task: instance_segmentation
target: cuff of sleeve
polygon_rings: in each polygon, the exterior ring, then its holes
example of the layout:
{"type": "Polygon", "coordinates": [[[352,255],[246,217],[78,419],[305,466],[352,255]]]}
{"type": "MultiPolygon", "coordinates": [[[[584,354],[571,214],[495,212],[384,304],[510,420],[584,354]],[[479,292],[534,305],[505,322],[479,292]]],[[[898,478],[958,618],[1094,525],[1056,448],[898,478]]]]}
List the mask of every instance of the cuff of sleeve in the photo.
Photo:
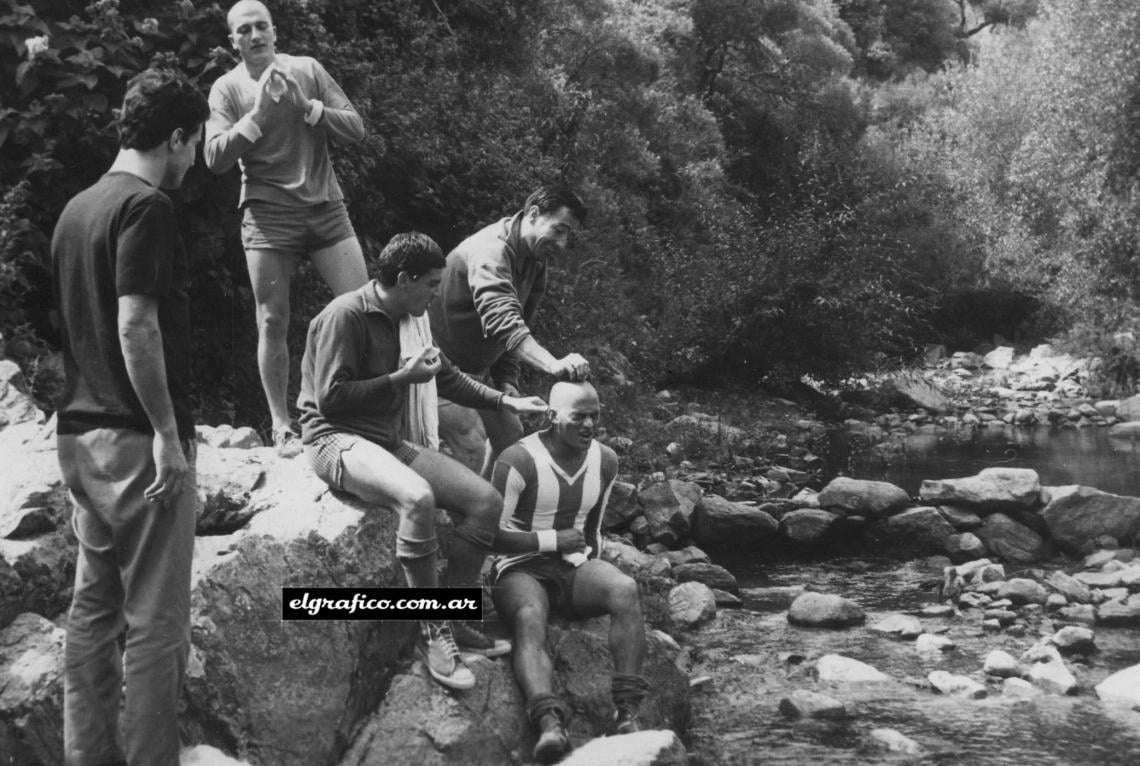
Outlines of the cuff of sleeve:
{"type": "Polygon", "coordinates": [[[247,114],[235,123],[235,128],[239,134],[245,137],[251,142],[256,142],[262,136],[262,132],[260,128],[252,118],[252,116],[247,114]]]}
{"type": "Polygon", "coordinates": [[[504,410],[504,401],[506,394],[499,392],[495,407],[496,410],[504,410]]]}
{"type": "Polygon", "coordinates": [[[535,532],[538,539],[539,551],[545,553],[557,551],[557,530],[549,529],[551,530],[542,530],[535,532]]]}
{"type": "Polygon", "coordinates": [[[311,107],[308,113],[305,117],[305,122],[311,126],[316,126],[323,115],[324,105],[320,100],[312,99],[311,102],[311,107]]]}
{"type": "Polygon", "coordinates": [[[533,334],[526,325],[520,325],[509,334],[506,340],[505,345],[507,351],[514,351],[524,340],[533,334]]]}

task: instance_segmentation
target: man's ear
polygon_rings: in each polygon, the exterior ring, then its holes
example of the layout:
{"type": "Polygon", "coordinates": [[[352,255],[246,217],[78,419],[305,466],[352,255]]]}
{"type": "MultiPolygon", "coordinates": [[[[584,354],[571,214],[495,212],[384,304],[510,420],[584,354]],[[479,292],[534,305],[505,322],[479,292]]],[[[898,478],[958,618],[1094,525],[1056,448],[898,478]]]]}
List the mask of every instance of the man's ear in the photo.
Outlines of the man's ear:
{"type": "Polygon", "coordinates": [[[172,151],[176,151],[180,145],[185,145],[185,131],[180,127],[173,130],[168,139],[168,148],[172,151]]]}

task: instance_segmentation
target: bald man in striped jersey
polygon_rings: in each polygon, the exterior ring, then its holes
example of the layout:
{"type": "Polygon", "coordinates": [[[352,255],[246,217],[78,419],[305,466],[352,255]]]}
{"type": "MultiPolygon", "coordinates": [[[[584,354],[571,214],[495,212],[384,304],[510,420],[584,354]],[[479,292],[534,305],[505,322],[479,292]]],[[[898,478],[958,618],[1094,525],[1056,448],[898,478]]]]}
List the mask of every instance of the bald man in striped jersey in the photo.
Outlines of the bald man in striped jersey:
{"type": "Polygon", "coordinates": [[[551,610],[572,619],[611,615],[609,643],[614,665],[612,685],[616,733],[638,732],[637,712],[650,686],[641,671],[645,656],[645,632],[636,582],[599,557],[602,548],[601,523],[617,472],[617,457],[611,449],[593,440],[601,417],[597,391],[587,382],[557,382],[551,389],[549,403],[549,427],[522,439],[502,453],[494,466],[492,483],[504,498],[502,522],[493,550],[503,554],[495,563],[493,596],[496,609],[513,630],[515,641],[513,665],[516,678],[527,700],[527,714],[540,733],[534,752],[535,759],[545,764],[560,759],[571,747],[566,731],[569,708],[553,693],[551,660],[546,651],[546,622],[551,610]]]}

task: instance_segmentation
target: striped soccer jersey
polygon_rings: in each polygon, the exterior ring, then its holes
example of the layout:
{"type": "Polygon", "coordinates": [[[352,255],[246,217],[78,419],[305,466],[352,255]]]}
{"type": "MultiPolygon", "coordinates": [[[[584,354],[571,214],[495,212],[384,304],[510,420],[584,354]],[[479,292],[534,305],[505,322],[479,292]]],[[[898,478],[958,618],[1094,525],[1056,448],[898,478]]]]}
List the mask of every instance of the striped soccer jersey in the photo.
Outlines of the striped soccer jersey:
{"type": "MultiPolygon", "coordinates": [[[[501,454],[495,465],[492,482],[503,497],[504,503],[501,525],[506,529],[524,531],[558,530],[576,528],[582,531],[591,550],[590,559],[600,555],[602,546],[601,525],[607,501],[617,473],[617,460],[612,451],[595,441],[591,442],[585,460],[573,476],[567,475],[557,464],[539,438],[538,432],[524,438],[501,454]]],[[[546,555],[536,552],[500,556],[496,567],[501,572],[523,560],[546,555]]]]}

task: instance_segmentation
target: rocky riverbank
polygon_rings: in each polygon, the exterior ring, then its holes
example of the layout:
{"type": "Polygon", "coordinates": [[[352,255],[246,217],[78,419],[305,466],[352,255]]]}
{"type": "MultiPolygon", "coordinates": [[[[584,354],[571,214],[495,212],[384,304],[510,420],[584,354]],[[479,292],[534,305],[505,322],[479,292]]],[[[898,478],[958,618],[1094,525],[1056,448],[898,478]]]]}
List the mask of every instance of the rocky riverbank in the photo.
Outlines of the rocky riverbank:
{"type": "MultiPolygon", "coordinates": [[[[829,427],[783,401],[780,418],[735,426],[663,392],[658,399],[660,450],[653,472],[623,476],[611,500],[605,556],[640,581],[650,629],[650,669],[658,695],[643,713],[660,735],[607,740],[607,748],[631,747],[629,763],[747,763],[748,726],[839,715],[852,738],[851,711],[872,709],[829,688],[836,650],[722,651],[777,622],[795,635],[842,635],[848,659],[875,663],[865,639],[889,640],[893,653],[929,650],[944,659],[973,639],[1013,641],[1003,650],[1020,661],[1014,674],[1032,679],[1039,663],[1074,675],[1077,693],[1089,698],[1115,667],[1084,673],[1068,654],[1039,661],[1019,644],[1045,636],[1058,651],[1063,627],[1132,631],[1140,621],[1140,569],[1130,548],[1140,530],[1140,501],[1083,487],[1044,487],[1032,469],[1000,469],[924,483],[916,498],[895,485],[839,477],[821,486],[819,452],[829,427]],[[768,588],[746,588],[719,561],[816,561],[856,553],[925,561],[920,604],[894,615],[859,604],[860,569],[822,588],[816,575],[825,564],[801,565],[804,577],[768,588]],[[894,633],[914,639],[913,648],[886,636],[894,633]],[[755,712],[743,723],[733,716],[744,708],[755,712]]],[[[533,742],[507,660],[476,662],[477,689],[455,696],[432,684],[410,656],[411,625],[401,623],[280,621],[281,586],[380,586],[400,583],[392,551],[395,519],[328,492],[301,460],[278,461],[248,429],[200,428],[200,517],[194,569],[192,654],[185,698],[185,737],[256,764],[523,763],[533,742]]],[[[51,426],[20,390],[18,375],[0,361],[1,454],[0,505],[0,751],[30,766],[61,763],[59,659],[74,562],[68,500],[59,483],[51,426]]],[[[581,747],[605,732],[609,715],[604,623],[557,626],[550,635],[560,686],[576,710],[571,737],[581,747]]],[[[962,398],[950,408],[908,406],[846,424],[883,437],[930,425],[967,422],[962,398]]],[[[1073,426],[1115,423],[1130,412],[1124,403],[1090,403],[1097,415],[1083,415],[1075,399],[1083,367],[1070,365],[1074,372],[1056,375],[1050,412],[1065,409],[1073,426]]],[[[905,674],[907,695],[933,695],[935,686],[998,695],[982,663],[952,668],[951,677],[905,674]]],[[[857,727],[859,749],[911,747],[894,735],[857,727]]],[[[982,373],[968,400],[981,428],[992,369],[982,373]]],[[[619,451],[631,456],[654,442],[613,432],[607,439],[619,451]]],[[[966,381],[953,362],[938,362],[923,380],[941,392],[941,374],[966,381]]],[[[1018,402],[1004,398],[1002,424],[1018,402]]],[[[924,731],[907,731],[922,746],[924,731]]]]}

